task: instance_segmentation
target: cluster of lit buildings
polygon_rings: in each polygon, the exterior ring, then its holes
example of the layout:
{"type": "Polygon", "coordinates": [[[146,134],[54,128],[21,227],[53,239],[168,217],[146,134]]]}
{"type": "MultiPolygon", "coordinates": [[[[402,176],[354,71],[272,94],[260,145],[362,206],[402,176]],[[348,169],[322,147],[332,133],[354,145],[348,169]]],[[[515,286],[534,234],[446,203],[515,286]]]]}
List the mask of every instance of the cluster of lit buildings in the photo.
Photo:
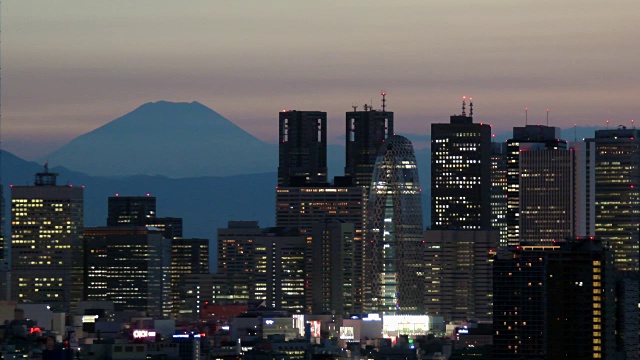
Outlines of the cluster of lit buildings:
{"type": "Polygon", "coordinates": [[[535,125],[514,128],[512,138],[503,143],[492,142],[491,126],[473,121],[473,104],[467,116],[464,101],[461,114],[431,126],[431,224],[426,229],[422,222],[421,188],[412,142],[394,133],[394,113],[386,110],[384,94],[382,111],[368,106],[345,113],[346,147],[344,177],[327,178],[327,114],[319,111],[282,111],[279,115],[279,160],[274,227],[261,228],[257,221],[230,221],[227,228],[217,229],[217,272],[210,275],[208,239],[183,239],[181,219],[156,217],[154,197],[109,197],[109,215],[106,227],[82,228],[82,187],[56,186],[55,175],[47,170],[36,175],[35,186],[14,186],[11,190],[11,239],[3,254],[12,261],[10,271],[2,271],[9,293],[4,296],[22,303],[46,303],[62,311],[70,311],[80,301],[112,301],[117,310],[136,310],[158,319],[202,320],[208,306],[257,303],[258,316],[245,315],[249,307],[238,307],[238,313],[216,323],[232,333],[245,329],[234,340],[256,335],[251,326],[292,339],[320,332],[348,341],[387,336],[399,342],[399,336],[446,334],[459,339],[482,326],[483,345],[490,345],[494,359],[533,358],[638,358],[638,276],[640,255],[640,138],[637,130],[623,127],[596,131],[593,138],[572,142],[561,139],[559,128],[535,125]],[[375,316],[394,324],[394,316],[403,317],[393,330],[385,329],[375,316]],[[286,315],[270,316],[265,311],[285,311],[286,315]],[[460,325],[452,333],[444,324],[460,325]],[[325,316],[321,322],[305,316],[325,316]]]}

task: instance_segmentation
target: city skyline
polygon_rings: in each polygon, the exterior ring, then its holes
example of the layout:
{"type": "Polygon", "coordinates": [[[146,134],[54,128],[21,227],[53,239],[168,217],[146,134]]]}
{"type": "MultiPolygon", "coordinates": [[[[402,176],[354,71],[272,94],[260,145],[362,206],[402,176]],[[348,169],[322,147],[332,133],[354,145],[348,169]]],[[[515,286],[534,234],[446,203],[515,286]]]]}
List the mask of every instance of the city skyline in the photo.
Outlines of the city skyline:
{"type": "Polygon", "coordinates": [[[216,4],[196,0],[187,7],[168,2],[91,2],[69,1],[62,5],[35,0],[3,3],[3,148],[27,158],[36,158],[146,102],[162,100],[201,101],[264,141],[275,143],[277,136],[269,120],[283,108],[326,111],[328,115],[329,141],[338,144],[344,113],[351,110],[351,103],[380,105],[379,90],[388,90],[388,109],[397,112],[399,134],[428,134],[429,123],[445,120],[459,105],[459,95],[474,96],[477,120],[493,124],[497,132],[524,123],[524,108],[529,107],[529,123],[544,123],[546,107],[551,109],[550,126],[570,127],[574,122],[584,126],[604,126],[608,117],[612,125],[627,124],[638,115],[634,103],[639,87],[633,64],[639,50],[629,45],[638,26],[633,17],[640,4],[626,0],[612,4],[570,1],[542,4],[527,1],[516,5],[505,1],[448,3],[407,1],[401,3],[377,2],[332,2],[301,4],[294,2],[216,4]]]}

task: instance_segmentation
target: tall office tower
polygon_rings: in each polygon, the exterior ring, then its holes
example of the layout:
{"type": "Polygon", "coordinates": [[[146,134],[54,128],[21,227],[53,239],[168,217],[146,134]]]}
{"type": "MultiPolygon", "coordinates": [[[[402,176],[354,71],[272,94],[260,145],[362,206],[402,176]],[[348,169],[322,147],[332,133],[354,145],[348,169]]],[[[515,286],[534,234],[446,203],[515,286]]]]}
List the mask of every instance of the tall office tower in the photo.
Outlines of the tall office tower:
{"type": "Polygon", "coordinates": [[[426,314],[443,317],[445,321],[463,321],[467,320],[492,321],[493,289],[493,277],[492,258],[491,254],[495,254],[499,241],[499,230],[426,230],[425,235],[425,292],[424,297],[426,314]]]}
{"type": "Polygon", "coordinates": [[[550,243],[556,240],[577,236],[593,235],[593,227],[586,227],[593,222],[587,219],[591,215],[587,212],[586,197],[589,190],[586,182],[589,176],[586,172],[592,170],[586,166],[586,153],[583,145],[576,143],[569,144],[565,141],[559,139],[560,128],[542,126],[514,127],[513,139],[507,140],[507,245],[514,246],[519,244],[550,243]]]}
{"type": "Polygon", "coordinates": [[[306,183],[323,183],[327,181],[327,160],[326,156],[327,142],[326,124],[327,118],[326,112],[290,110],[279,112],[279,152],[278,185],[283,186],[299,185],[306,183]]]}
{"type": "Polygon", "coordinates": [[[148,221],[156,218],[156,198],[151,196],[113,196],[108,198],[108,213],[107,226],[146,226],[148,221]]]}
{"type": "Polygon", "coordinates": [[[499,230],[500,247],[505,247],[507,244],[507,222],[506,220],[507,212],[507,142],[492,142],[491,163],[491,218],[492,228],[499,230]]]}
{"type": "Polygon", "coordinates": [[[610,251],[601,241],[588,238],[582,238],[552,245],[521,246],[499,253],[494,263],[494,333],[493,337],[494,359],[592,359],[596,358],[611,359],[615,351],[615,275],[610,251]]]}
{"type": "Polygon", "coordinates": [[[217,274],[242,274],[251,275],[255,269],[254,259],[255,239],[260,236],[263,230],[259,226],[257,221],[229,221],[227,228],[219,228],[217,231],[217,274]]]}
{"type": "Polygon", "coordinates": [[[71,185],[57,186],[56,181],[57,174],[48,171],[48,165],[45,165],[44,171],[36,174],[34,186],[12,186],[11,191],[12,202],[11,215],[12,226],[11,257],[12,274],[11,287],[11,297],[23,303],[49,303],[53,309],[67,311],[82,297],[82,274],[83,262],[82,247],[83,215],[83,188],[71,185]]]}
{"type": "Polygon", "coordinates": [[[145,311],[148,316],[159,318],[167,318],[171,316],[171,257],[172,239],[165,239],[160,231],[138,226],[134,227],[117,226],[88,228],[84,230],[85,277],[84,281],[85,291],[84,296],[86,300],[112,300],[117,311],[128,310],[145,311]]]}
{"type": "Polygon", "coordinates": [[[640,271],[640,254],[640,193],[640,131],[622,126],[616,129],[595,131],[595,138],[585,140],[594,161],[595,189],[594,203],[595,209],[596,235],[604,240],[608,240],[613,250],[616,269],[623,271],[640,271]]]}
{"type": "Polygon", "coordinates": [[[191,274],[209,274],[209,239],[189,239],[173,238],[171,246],[171,270],[170,274],[171,278],[172,308],[172,315],[177,318],[182,307],[184,297],[182,291],[185,276],[191,274]]]}
{"type": "Polygon", "coordinates": [[[355,230],[354,225],[338,219],[326,219],[313,226],[312,233],[312,270],[311,274],[312,314],[325,314],[348,315],[354,312],[354,264],[353,250],[355,230]]]}
{"type": "MultiPolygon", "coordinates": [[[[307,261],[306,272],[309,277],[308,281],[312,283],[313,262],[315,258],[313,252],[312,229],[315,224],[329,218],[335,218],[354,225],[354,284],[353,288],[355,300],[354,304],[355,312],[361,312],[364,299],[364,283],[363,238],[365,191],[364,187],[352,186],[347,178],[335,177],[334,185],[320,184],[312,184],[302,187],[279,187],[276,191],[276,226],[297,228],[307,240],[307,261]]],[[[311,310],[312,294],[309,290],[307,294],[307,307],[311,310]]],[[[311,285],[309,289],[314,289],[311,285]]]]}
{"type": "Polygon", "coordinates": [[[375,164],[367,207],[367,218],[365,264],[366,285],[365,289],[366,309],[372,311],[378,311],[386,313],[420,313],[423,302],[423,246],[422,239],[423,233],[421,199],[421,192],[415,156],[411,142],[405,137],[394,135],[387,140],[381,149],[375,164]]]}
{"type": "Polygon", "coordinates": [[[253,299],[265,299],[266,305],[277,309],[288,310],[294,313],[306,313],[305,282],[305,260],[306,240],[305,236],[301,236],[296,229],[268,228],[255,240],[254,260],[255,266],[253,277],[253,299]]]}
{"type": "Polygon", "coordinates": [[[431,228],[439,230],[452,229],[491,230],[491,148],[491,127],[487,124],[473,123],[473,116],[466,116],[463,102],[463,114],[450,116],[450,123],[435,123],[431,125],[431,146],[432,150],[431,161],[431,211],[432,217],[431,228]]]}
{"type": "Polygon", "coordinates": [[[346,149],[345,176],[352,177],[355,186],[362,186],[368,189],[371,183],[371,178],[379,149],[387,138],[394,134],[393,126],[394,116],[393,112],[375,110],[365,105],[365,111],[354,111],[346,113],[346,149]]]}

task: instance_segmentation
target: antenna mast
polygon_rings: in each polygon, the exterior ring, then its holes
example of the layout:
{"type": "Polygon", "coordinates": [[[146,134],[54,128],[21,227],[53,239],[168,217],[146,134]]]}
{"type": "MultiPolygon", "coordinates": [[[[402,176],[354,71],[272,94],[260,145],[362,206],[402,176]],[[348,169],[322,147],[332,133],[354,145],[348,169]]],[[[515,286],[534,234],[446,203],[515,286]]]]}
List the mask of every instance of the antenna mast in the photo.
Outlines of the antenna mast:
{"type": "Polygon", "coordinates": [[[469,106],[470,110],[469,117],[473,118],[473,104],[472,99],[473,101],[472,97],[469,98],[470,102],[469,106]]]}
{"type": "Polygon", "coordinates": [[[466,96],[463,96],[462,99],[462,113],[461,115],[466,117],[466,96]]]}
{"type": "Polygon", "coordinates": [[[381,92],[382,98],[382,111],[385,112],[386,110],[386,94],[387,94],[384,90],[381,92]]]}
{"type": "Polygon", "coordinates": [[[528,108],[525,108],[525,126],[529,125],[528,124],[528,108]]]}
{"type": "Polygon", "coordinates": [[[546,111],[546,126],[549,126],[549,108],[547,108],[546,111]]]}

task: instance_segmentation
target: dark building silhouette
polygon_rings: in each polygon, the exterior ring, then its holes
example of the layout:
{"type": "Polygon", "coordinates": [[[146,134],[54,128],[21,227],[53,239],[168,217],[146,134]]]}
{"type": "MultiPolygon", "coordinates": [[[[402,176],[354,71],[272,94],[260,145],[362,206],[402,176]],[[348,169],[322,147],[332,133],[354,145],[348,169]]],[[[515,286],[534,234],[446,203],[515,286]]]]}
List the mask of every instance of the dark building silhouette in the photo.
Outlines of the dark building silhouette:
{"type": "Polygon", "coordinates": [[[326,156],[327,142],[327,131],[326,127],[327,117],[326,112],[287,110],[279,113],[279,153],[278,186],[294,186],[307,183],[325,183],[327,179],[327,160],[326,156]]]}
{"type": "Polygon", "coordinates": [[[156,197],[148,196],[120,196],[116,195],[108,198],[108,211],[107,226],[146,226],[149,220],[156,218],[156,197]]]}
{"type": "Polygon", "coordinates": [[[466,115],[463,101],[463,114],[450,116],[450,123],[435,123],[431,125],[431,211],[432,217],[431,228],[439,230],[453,229],[468,230],[491,230],[491,200],[491,127],[487,124],[473,123],[472,110],[470,116],[466,115]]]}
{"type": "Polygon", "coordinates": [[[394,113],[387,111],[379,111],[366,106],[364,111],[354,111],[346,113],[346,151],[345,176],[352,177],[354,185],[369,188],[375,163],[380,147],[388,137],[393,135],[394,113]]]}
{"type": "Polygon", "coordinates": [[[494,340],[494,359],[579,359],[594,358],[611,359],[615,352],[615,275],[610,249],[599,240],[592,238],[580,238],[549,245],[519,246],[500,252],[494,262],[494,340]]]}
{"type": "Polygon", "coordinates": [[[11,262],[12,266],[11,289],[11,297],[23,303],[48,303],[57,311],[67,311],[82,297],[82,271],[83,265],[82,246],[84,187],[68,185],[58,186],[56,182],[57,173],[48,172],[48,164],[43,172],[36,174],[34,186],[11,186],[11,262]]]}

